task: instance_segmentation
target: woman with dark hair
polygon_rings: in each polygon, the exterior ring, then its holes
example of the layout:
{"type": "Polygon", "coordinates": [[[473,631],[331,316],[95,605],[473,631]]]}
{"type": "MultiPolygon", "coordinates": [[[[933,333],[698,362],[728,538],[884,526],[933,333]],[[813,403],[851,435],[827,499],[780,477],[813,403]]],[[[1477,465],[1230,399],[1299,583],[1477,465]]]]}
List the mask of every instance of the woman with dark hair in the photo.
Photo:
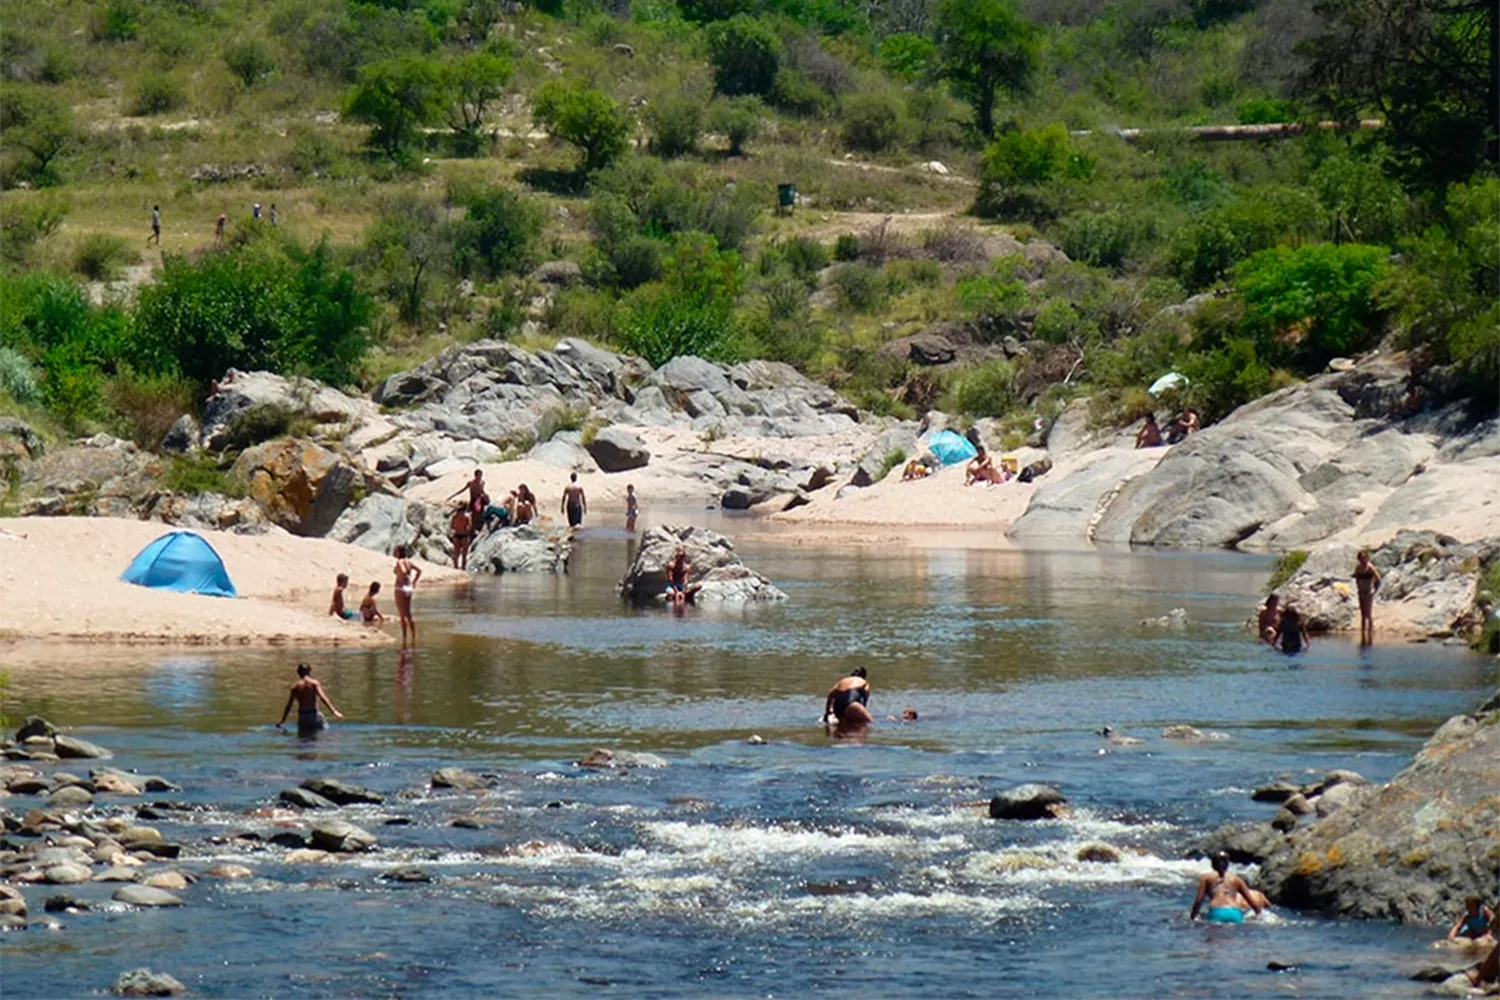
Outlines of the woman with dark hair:
{"type": "Polygon", "coordinates": [[[1276,643],[1285,654],[1296,654],[1310,647],[1310,639],[1300,614],[1295,607],[1287,606],[1283,611],[1277,629],[1276,643]]]}
{"type": "Polygon", "coordinates": [[[1353,574],[1356,586],[1360,615],[1360,645],[1372,645],[1374,636],[1373,613],[1373,602],[1382,580],[1381,575],[1373,564],[1368,550],[1362,550],[1358,553],[1356,567],[1353,574]]]}
{"type": "Polygon", "coordinates": [[[417,633],[415,622],[412,613],[412,608],[415,586],[421,575],[421,568],[409,559],[406,546],[397,544],[393,554],[396,560],[394,568],[395,582],[395,602],[400,622],[402,634],[402,645],[415,644],[417,633]],[[408,641],[408,629],[410,636],[408,641]]]}

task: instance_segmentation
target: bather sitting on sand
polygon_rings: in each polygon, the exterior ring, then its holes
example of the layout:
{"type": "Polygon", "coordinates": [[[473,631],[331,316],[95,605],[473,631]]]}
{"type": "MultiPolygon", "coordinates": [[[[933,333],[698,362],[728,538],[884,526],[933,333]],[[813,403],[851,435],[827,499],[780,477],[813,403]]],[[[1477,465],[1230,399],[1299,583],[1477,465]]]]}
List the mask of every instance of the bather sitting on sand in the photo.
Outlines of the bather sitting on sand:
{"type": "Polygon", "coordinates": [[[1211,923],[1243,924],[1245,910],[1249,909],[1259,916],[1267,906],[1265,895],[1249,887],[1241,876],[1229,873],[1229,858],[1224,852],[1216,852],[1211,859],[1212,870],[1199,877],[1197,892],[1190,913],[1190,920],[1196,920],[1204,901],[1208,901],[1207,921],[1211,923]]]}
{"type": "Polygon", "coordinates": [[[914,458],[907,462],[902,474],[902,481],[910,481],[925,478],[930,475],[930,471],[924,463],[914,458]]]}
{"type": "Polygon", "coordinates": [[[965,485],[972,485],[976,483],[1000,484],[1006,482],[1008,476],[995,468],[992,457],[982,446],[977,449],[976,457],[971,460],[966,469],[965,485]]]}
{"type": "Polygon", "coordinates": [[[823,719],[825,723],[836,723],[842,727],[859,727],[873,723],[873,716],[867,707],[871,690],[867,677],[867,670],[860,666],[838,681],[829,692],[825,704],[823,719]]]}

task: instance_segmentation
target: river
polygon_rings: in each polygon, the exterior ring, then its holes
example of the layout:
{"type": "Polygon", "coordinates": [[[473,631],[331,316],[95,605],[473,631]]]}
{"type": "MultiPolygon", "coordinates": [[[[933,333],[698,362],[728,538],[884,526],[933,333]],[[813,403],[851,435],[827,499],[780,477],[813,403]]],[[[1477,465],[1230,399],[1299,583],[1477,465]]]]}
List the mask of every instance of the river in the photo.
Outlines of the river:
{"type": "MultiPolygon", "coordinates": [[[[587,530],[567,577],[489,577],[460,592],[418,594],[421,642],[415,652],[211,652],[72,647],[13,667],[8,715],[38,713],[116,751],[115,765],[168,776],[185,790],[163,796],[191,807],[150,823],[185,845],[185,871],[228,860],[252,867],[253,878],[191,885],[183,909],[133,912],[108,903],[109,883],[69,888],[96,909],[0,938],[5,997],[87,996],[141,964],[172,973],[202,997],[426,996],[1403,997],[1421,994],[1404,976],[1428,958],[1437,929],[1336,921],[1285,912],[1277,922],[1222,929],[1185,922],[1197,862],[1179,860],[1191,838],[1227,820],[1271,815],[1248,791],[1266,780],[1350,767],[1377,781],[1390,777],[1445,717],[1470,708],[1494,683],[1492,662],[1460,650],[1390,641],[1365,651],[1331,638],[1288,660],[1241,631],[1269,561],[1242,555],[808,546],[761,535],[739,551],[790,595],[786,604],[737,610],[628,611],[613,594],[632,542],[619,530],[587,530]],[[284,849],[233,835],[273,831],[275,794],[314,774],[356,782],[386,794],[386,803],[343,810],[381,839],[379,852],[332,864],[287,864],[284,849]],[[816,723],[827,687],[856,664],[869,667],[878,719],[916,707],[919,723],[879,723],[862,743],[830,739],[816,723]],[[347,719],[311,742],[272,728],[299,658],[308,658],[347,719]],[[1030,824],[988,821],[981,804],[996,789],[1028,780],[1056,784],[1076,807],[1068,819],[1030,824]],[[647,751],[667,760],[662,769],[587,771],[571,763],[594,746],[647,751]],[[443,765],[500,775],[490,794],[427,793],[426,776],[443,765]],[[1160,739],[1161,728],[1179,722],[1230,737],[1185,745],[1160,739]],[[1075,861],[1079,847],[1103,841],[1124,852],[1118,865],[1075,861]],[[1145,740],[1141,747],[1108,747],[1093,731],[1105,724],[1145,740]],[[419,865],[433,881],[404,883],[377,877],[396,865],[419,865]],[[1189,618],[1182,630],[1140,624],[1179,606],[1189,618]],[[1299,966],[1290,974],[1267,971],[1270,959],[1299,966]]],[[[47,891],[26,890],[36,917],[47,891]]]]}

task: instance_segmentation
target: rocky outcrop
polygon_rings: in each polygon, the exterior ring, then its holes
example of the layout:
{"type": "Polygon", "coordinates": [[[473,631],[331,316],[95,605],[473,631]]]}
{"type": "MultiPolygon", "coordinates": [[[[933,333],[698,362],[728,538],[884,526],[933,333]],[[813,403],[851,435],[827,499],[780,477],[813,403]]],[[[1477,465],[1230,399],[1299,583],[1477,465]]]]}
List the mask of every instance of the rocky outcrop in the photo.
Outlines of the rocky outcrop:
{"type": "Polygon", "coordinates": [[[136,517],[140,508],[149,506],[162,492],[157,480],[164,467],[161,460],[137,448],[133,443],[103,433],[74,441],[71,447],[51,450],[37,460],[21,464],[21,515],[65,516],[109,516],[136,517]]]}
{"type": "Polygon", "coordinates": [[[308,379],[287,378],[265,371],[245,372],[234,371],[206,401],[202,415],[200,441],[202,447],[212,451],[220,451],[237,443],[234,434],[236,419],[257,408],[274,409],[286,417],[304,418],[316,426],[315,436],[342,437],[357,425],[376,417],[378,411],[369,401],[350,396],[330,387],[308,379]]]}
{"type": "Polygon", "coordinates": [[[361,469],[337,452],[306,439],[282,439],[252,446],[243,451],[232,467],[230,475],[244,484],[250,496],[262,507],[273,522],[294,534],[315,537],[325,536],[358,493],[369,487],[361,469]]]}
{"type": "MultiPolygon", "coordinates": [[[[1378,625],[1438,637],[1470,633],[1483,623],[1476,599],[1481,576],[1500,556],[1500,539],[1466,543],[1440,533],[1401,531],[1388,543],[1371,550],[1371,560],[1383,577],[1376,598],[1375,616],[1378,625]]],[[[1279,590],[1283,606],[1295,606],[1313,632],[1339,631],[1358,627],[1358,602],[1352,574],[1358,547],[1352,543],[1331,543],[1314,550],[1300,569],[1279,590]]]]}
{"type": "Polygon", "coordinates": [[[650,452],[637,434],[627,428],[613,425],[599,430],[584,446],[599,468],[605,472],[622,472],[644,467],[649,463],[650,452]]]}
{"type": "Polygon", "coordinates": [[[545,530],[535,525],[524,525],[514,527],[493,529],[482,534],[473,542],[468,558],[470,572],[509,573],[565,573],[571,553],[571,541],[565,529],[545,530]]]}
{"type": "Polygon", "coordinates": [[[194,494],[164,493],[155,498],[154,502],[142,512],[146,518],[177,527],[192,530],[215,530],[232,532],[238,534],[262,534],[284,532],[283,528],[273,522],[259,503],[246,497],[230,497],[218,493],[206,492],[194,494]]]}
{"type": "Polygon", "coordinates": [[[763,576],[746,567],[734,551],[732,543],[722,535],[704,528],[689,526],[654,526],[642,535],[639,549],[620,587],[622,597],[634,604],[644,605],[663,601],[667,582],[667,568],[679,549],[683,551],[689,564],[688,587],[697,603],[773,601],[785,600],[785,594],[763,576]]]}
{"type": "MultiPolygon", "coordinates": [[[[373,494],[346,510],[329,531],[327,537],[389,555],[399,543],[420,558],[440,563],[451,563],[453,550],[448,527],[450,508],[397,496],[373,494]]],[[[472,572],[506,573],[565,572],[573,545],[564,529],[546,529],[533,525],[485,530],[472,543],[467,563],[472,572]]]]}
{"type": "Polygon", "coordinates": [[[1067,801],[1060,792],[1049,786],[1037,784],[1024,784],[994,795],[989,805],[989,816],[994,819],[1019,820],[1051,819],[1061,815],[1067,801]]]}
{"type": "Polygon", "coordinates": [[[1281,835],[1264,826],[1221,834],[1220,839],[1235,839],[1246,859],[1261,862],[1263,889],[1279,904],[1349,916],[1429,924],[1447,922],[1468,894],[1487,895],[1500,877],[1500,705],[1475,714],[1457,716],[1444,723],[1408,766],[1383,786],[1364,785],[1337,771],[1318,788],[1302,790],[1318,817],[1281,835]]]}

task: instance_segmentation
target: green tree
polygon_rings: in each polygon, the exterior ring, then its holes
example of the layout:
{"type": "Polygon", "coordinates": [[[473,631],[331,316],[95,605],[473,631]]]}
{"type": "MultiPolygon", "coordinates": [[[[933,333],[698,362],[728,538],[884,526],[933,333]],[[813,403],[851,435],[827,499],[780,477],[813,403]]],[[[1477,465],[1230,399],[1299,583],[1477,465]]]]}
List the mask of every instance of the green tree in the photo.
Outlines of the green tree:
{"type": "Polygon", "coordinates": [[[453,129],[455,151],[464,156],[477,155],[483,145],[482,130],[486,109],[502,96],[514,72],[513,64],[503,56],[480,52],[457,57],[443,66],[443,96],[449,125],[453,129]]]}
{"type": "Polygon", "coordinates": [[[375,220],[366,231],[362,258],[378,288],[397,306],[400,317],[409,324],[420,320],[428,290],[433,279],[449,272],[459,258],[455,251],[455,228],[438,202],[411,194],[403,194],[386,202],[375,220]]]}
{"type": "Polygon", "coordinates": [[[348,96],[344,113],[350,118],[372,126],[370,144],[389,158],[399,161],[407,156],[420,128],[437,120],[443,110],[444,80],[439,65],[432,60],[421,56],[407,56],[369,64],[360,70],[359,81],[348,96]]]}
{"type": "Polygon", "coordinates": [[[727,95],[769,95],[774,85],[783,60],[783,47],[779,38],[766,23],[747,14],[739,14],[727,20],[711,24],[706,31],[716,88],[719,93],[727,95]]]}
{"type": "Polygon", "coordinates": [[[663,263],[663,279],[640,287],[623,302],[619,322],[625,349],[643,357],[656,367],[679,355],[691,355],[712,360],[735,360],[733,311],[735,300],[743,283],[738,253],[720,250],[712,237],[701,234],[682,234],[675,237],[663,263]]]}
{"type": "Polygon", "coordinates": [[[534,265],[543,230],[543,214],[534,203],[508,188],[497,187],[473,195],[463,201],[466,216],[454,226],[454,247],[457,273],[465,275],[477,272],[492,279],[504,274],[521,272],[534,265]]]}
{"type": "Polygon", "coordinates": [[[757,136],[760,130],[763,107],[759,98],[754,96],[719,99],[713,103],[711,118],[713,128],[724,133],[729,142],[729,152],[731,156],[743,156],[746,143],[757,136]]]}
{"type": "Polygon", "coordinates": [[[888,36],[881,41],[877,51],[881,66],[889,73],[901,79],[911,82],[925,77],[937,62],[938,52],[936,45],[928,38],[917,34],[902,32],[888,36]]]}
{"type": "Polygon", "coordinates": [[[248,89],[275,72],[278,67],[268,48],[259,39],[244,39],[232,43],[224,49],[223,58],[226,65],[248,89]]]}
{"type": "Polygon", "coordinates": [[[577,147],[583,153],[579,168],[582,173],[592,173],[608,165],[628,148],[635,123],[629,111],[609,95],[578,80],[554,79],[541,86],[533,96],[533,119],[555,137],[577,147]]]}
{"type": "Polygon", "coordinates": [[[1254,254],[1234,269],[1235,294],[1246,306],[1240,329],[1256,341],[1257,355],[1271,362],[1289,361],[1308,373],[1319,371],[1333,357],[1363,350],[1380,336],[1380,311],[1374,293],[1387,274],[1388,248],[1359,244],[1312,244],[1295,248],[1277,247],[1254,254]]]}
{"type": "Polygon", "coordinates": [[[55,161],[73,146],[78,135],[70,108],[66,102],[50,94],[24,91],[8,98],[0,108],[0,129],[4,130],[5,145],[26,154],[11,168],[38,186],[52,186],[58,180],[54,167],[55,161]]]}
{"type": "Polygon", "coordinates": [[[935,14],[939,55],[939,75],[950,82],[956,93],[974,108],[976,126],[986,138],[995,135],[995,107],[1001,90],[1016,95],[1027,92],[1037,64],[1040,32],[1017,9],[1011,0],[940,0],[935,14]]]}

